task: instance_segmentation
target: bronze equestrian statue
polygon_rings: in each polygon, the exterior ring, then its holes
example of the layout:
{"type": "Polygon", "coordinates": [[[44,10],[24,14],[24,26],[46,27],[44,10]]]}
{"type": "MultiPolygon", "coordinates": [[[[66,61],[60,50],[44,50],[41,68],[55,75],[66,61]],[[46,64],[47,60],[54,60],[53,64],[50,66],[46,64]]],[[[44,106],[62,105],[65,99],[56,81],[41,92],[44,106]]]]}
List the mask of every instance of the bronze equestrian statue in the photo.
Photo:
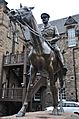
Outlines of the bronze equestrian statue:
{"type": "Polygon", "coordinates": [[[56,84],[58,77],[59,79],[61,88],[63,88],[63,70],[60,64],[60,62],[57,56],[56,55],[56,54],[52,48],[49,42],[47,42],[47,41],[43,36],[42,38],[42,33],[41,35],[39,28],[38,30],[38,26],[34,17],[31,10],[34,8],[30,7],[24,7],[14,11],[10,11],[9,15],[10,19],[13,19],[21,25],[23,26],[27,26],[29,28],[30,34],[32,38],[31,40],[32,46],[32,48],[28,56],[28,59],[30,59],[31,73],[32,74],[31,79],[28,84],[27,89],[25,100],[21,109],[17,114],[16,116],[19,117],[24,116],[26,111],[26,109],[28,105],[28,103],[27,98],[29,94],[28,93],[30,85],[31,82],[33,85],[35,78],[36,74],[40,71],[46,71],[48,74],[50,81],[50,88],[52,95],[53,105],[54,109],[53,110],[53,114],[58,114],[58,90],[56,84]]]}

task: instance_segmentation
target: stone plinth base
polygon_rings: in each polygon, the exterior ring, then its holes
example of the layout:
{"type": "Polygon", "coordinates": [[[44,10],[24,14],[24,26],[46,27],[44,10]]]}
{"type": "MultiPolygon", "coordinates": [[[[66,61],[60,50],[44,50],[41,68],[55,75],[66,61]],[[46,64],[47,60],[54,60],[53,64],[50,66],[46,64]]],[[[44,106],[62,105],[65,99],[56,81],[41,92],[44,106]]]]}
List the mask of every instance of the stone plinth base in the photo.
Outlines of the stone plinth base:
{"type": "Polygon", "coordinates": [[[24,117],[16,117],[16,115],[8,116],[4,117],[0,117],[0,119],[79,119],[79,115],[72,113],[65,112],[57,116],[53,115],[52,116],[52,112],[43,111],[39,111],[37,112],[32,112],[26,113],[24,117]]]}

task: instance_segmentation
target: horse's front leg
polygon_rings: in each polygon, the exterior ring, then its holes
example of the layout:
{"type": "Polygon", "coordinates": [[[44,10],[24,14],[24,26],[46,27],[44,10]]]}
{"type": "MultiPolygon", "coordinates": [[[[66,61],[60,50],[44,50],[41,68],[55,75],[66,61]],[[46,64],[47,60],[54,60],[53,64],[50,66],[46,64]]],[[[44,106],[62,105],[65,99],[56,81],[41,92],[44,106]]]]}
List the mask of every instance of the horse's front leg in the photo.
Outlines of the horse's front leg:
{"type": "Polygon", "coordinates": [[[58,107],[58,91],[56,83],[57,78],[56,80],[57,77],[54,77],[53,71],[51,67],[51,70],[49,72],[50,84],[50,88],[52,95],[52,101],[54,109],[53,108],[53,113],[54,115],[58,115],[59,114],[58,107]]]}
{"type": "Polygon", "coordinates": [[[33,66],[31,66],[30,76],[31,80],[31,84],[29,85],[33,86],[34,84],[37,71],[37,69],[33,66]]]}
{"type": "Polygon", "coordinates": [[[26,93],[26,94],[23,105],[21,109],[16,115],[16,117],[20,117],[25,116],[26,110],[28,107],[28,99],[30,88],[31,85],[33,85],[33,82],[35,78],[36,74],[36,69],[35,71],[34,66],[33,68],[31,64],[30,69],[30,76],[27,88],[26,93]]]}

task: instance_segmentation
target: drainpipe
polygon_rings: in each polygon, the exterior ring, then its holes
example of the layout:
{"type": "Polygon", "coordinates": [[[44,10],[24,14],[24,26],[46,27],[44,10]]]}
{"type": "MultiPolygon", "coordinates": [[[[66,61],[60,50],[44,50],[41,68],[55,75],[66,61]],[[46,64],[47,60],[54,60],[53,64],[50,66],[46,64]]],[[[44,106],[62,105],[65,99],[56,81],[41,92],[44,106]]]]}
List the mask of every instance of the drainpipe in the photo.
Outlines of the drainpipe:
{"type": "Polygon", "coordinates": [[[13,29],[12,33],[13,32],[12,45],[12,54],[16,53],[15,52],[15,41],[16,29],[16,21],[13,21],[14,25],[14,28],[12,23],[11,21],[12,31],[13,29]]]}
{"type": "Polygon", "coordinates": [[[1,75],[0,86],[0,90],[2,88],[2,84],[3,78],[3,70],[4,58],[4,53],[2,59],[1,71],[1,75]]]}
{"type": "Polygon", "coordinates": [[[12,54],[16,53],[15,52],[15,32],[13,30],[13,35],[12,46],[12,54]]]}
{"type": "Polygon", "coordinates": [[[2,62],[1,69],[1,73],[0,86],[0,99],[2,95],[2,87],[3,75],[3,67],[4,59],[4,55],[3,53],[2,62]]]}
{"type": "Polygon", "coordinates": [[[73,47],[73,64],[74,72],[75,84],[75,90],[76,102],[78,102],[77,89],[77,84],[76,73],[75,64],[75,60],[74,51],[75,49],[73,47]]]}
{"type": "Polygon", "coordinates": [[[24,57],[24,63],[23,76],[23,83],[20,83],[24,85],[22,86],[23,88],[23,98],[22,102],[23,104],[25,99],[26,93],[26,81],[27,69],[27,52],[26,48],[27,46],[25,44],[24,57]]]}

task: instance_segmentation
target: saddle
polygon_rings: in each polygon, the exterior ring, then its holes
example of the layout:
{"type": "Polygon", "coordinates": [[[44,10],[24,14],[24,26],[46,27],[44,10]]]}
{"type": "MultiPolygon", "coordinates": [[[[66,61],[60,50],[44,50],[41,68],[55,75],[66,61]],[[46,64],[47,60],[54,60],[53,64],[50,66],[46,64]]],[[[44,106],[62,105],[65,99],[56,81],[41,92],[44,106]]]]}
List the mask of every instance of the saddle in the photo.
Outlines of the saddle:
{"type": "Polygon", "coordinates": [[[56,58],[60,60],[60,58],[58,54],[58,51],[53,47],[52,47],[51,43],[49,43],[46,39],[45,41],[51,49],[52,50],[54,51],[56,58]]]}

